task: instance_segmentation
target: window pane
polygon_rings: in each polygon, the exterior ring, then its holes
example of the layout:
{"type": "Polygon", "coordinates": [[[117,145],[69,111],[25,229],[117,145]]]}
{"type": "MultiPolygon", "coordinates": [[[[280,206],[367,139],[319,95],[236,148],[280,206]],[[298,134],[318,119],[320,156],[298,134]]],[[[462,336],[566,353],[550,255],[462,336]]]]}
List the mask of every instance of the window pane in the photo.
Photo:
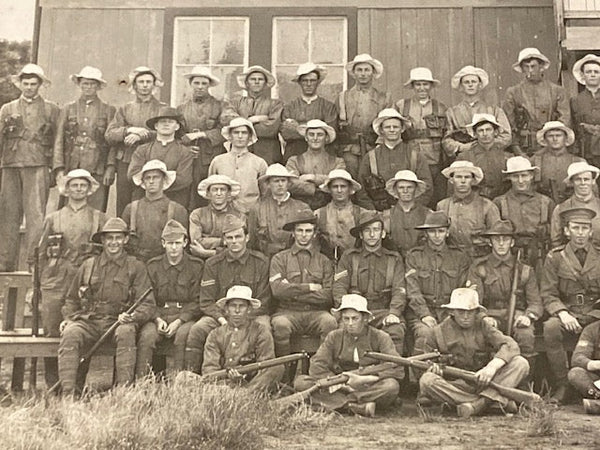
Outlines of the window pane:
{"type": "Polygon", "coordinates": [[[234,96],[236,92],[240,90],[239,86],[237,84],[237,75],[241,74],[243,70],[243,66],[235,67],[227,66],[229,67],[212,67],[212,73],[220,79],[220,83],[218,86],[211,88],[212,95],[219,99],[225,99],[227,100],[234,96]]]}
{"type": "Polygon", "coordinates": [[[277,85],[275,86],[278,98],[285,103],[290,101],[300,95],[300,89],[297,83],[290,81],[295,75],[297,67],[284,67],[278,66],[276,69],[277,85]]]}
{"type": "Polygon", "coordinates": [[[173,85],[172,92],[176,92],[176,97],[171,97],[171,103],[173,106],[177,106],[183,103],[191,98],[191,94],[188,82],[183,76],[185,73],[189,73],[192,67],[190,66],[185,66],[183,67],[178,67],[175,69],[175,73],[173,77],[172,84],[173,85]]]}
{"type": "Polygon", "coordinates": [[[327,69],[327,76],[324,80],[320,85],[318,90],[318,94],[323,97],[335,103],[340,91],[344,90],[343,83],[345,73],[345,69],[342,67],[333,67],[329,66],[327,69]]]}
{"type": "Polygon", "coordinates": [[[312,62],[323,64],[340,64],[344,62],[344,21],[340,19],[331,19],[325,20],[317,19],[312,21],[311,46],[312,62]]]}
{"type": "Polygon", "coordinates": [[[244,64],[245,37],[245,20],[216,20],[213,22],[212,51],[212,64],[244,64]]]}
{"type": "Polygon", "coordinates": [[[210,20],[177,20],[177,34],[175,37],[177,48],[177,55],[176,64],[209,64],[210,28],[210,20]]]}
{"type": "Polygon", "coordinates": [[[281,64],[298,64],[308,61],[308,39],[309,21],[305,19],[292,20],[284,19],[276,19],[277,45],[277,62],[281,64]]]}

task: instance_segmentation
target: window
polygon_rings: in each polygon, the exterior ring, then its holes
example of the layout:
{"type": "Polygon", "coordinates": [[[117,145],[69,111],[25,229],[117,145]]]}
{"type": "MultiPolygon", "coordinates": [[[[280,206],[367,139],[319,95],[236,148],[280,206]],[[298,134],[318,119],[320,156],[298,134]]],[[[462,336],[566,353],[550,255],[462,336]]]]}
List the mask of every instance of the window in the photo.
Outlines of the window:
{"type": "Polygon", "coordinates": [[[273,96],[287,102],[297,97],[300,91],[296,83],[291,82],[299,65],[309,61],[327,67],[327,76],[319,88],[319,94],[331,101],[335,101],[339,92],[346,88],[347,80],[345,68],[348,52],[348,26],[346,17],[325,16],[317,17],[277,17],[273,17],[272,52],[272,69],[279,82],[273,90],[273,96]]]}
{"type": "Polygon", "coordinates": [[[178,105],[188,100],[190,95],[187,80],[182,76],[190,71],[193,66],[200,65],[209,67],[212,73],[222,81],[219,85],[211,89],[212,95],[220,99],[227,97],[239,90],[236,78],[248,65],[249,21],[248,17],[176,17],[173,32],[173,57],[171,89],[171,104],[178,105]]]}

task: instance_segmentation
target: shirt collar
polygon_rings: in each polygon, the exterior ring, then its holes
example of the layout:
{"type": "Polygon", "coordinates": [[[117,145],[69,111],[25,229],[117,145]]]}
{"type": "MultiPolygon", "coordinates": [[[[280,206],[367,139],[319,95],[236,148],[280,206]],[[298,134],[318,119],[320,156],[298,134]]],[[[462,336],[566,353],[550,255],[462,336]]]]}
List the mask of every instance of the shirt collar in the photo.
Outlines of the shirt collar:
{"type": "Polygon", "coordinates": [[[318,99],[318,95],[313,95],[315,96],[309,97],[302,96],[300,97],[302,101],[310,105],[310,104],[318,99]]]}
{"type": "Polygon", "coordinates": [[[514,256],[511,255],[510,257],[505,260],[499,258],[492,252],[490,255],[488,260],[491,265],[496,268],[502,265],[506,265],[510,267],[512,267],[514,262],[514,256]]]}
{"type": "Polygon", "coordinates": [[[236,258],[227,249],[225,252],[225,257],[228,262],[231,262],[238,261],[243,265],[245,265],[249,257],[249,251],[247,248],[246,251],[240,256],[236,258]]]}
{"type": "Polygon", "coordinates": [[[78,212],[83,210],[89,206],[87,203],[83,203],[80,207],[76,208],[74,205],[67,201],[67,203],[65,206],[75,212],[78,212]]]}
{"type": "Polygon", "coordinates": [[[383,245],[379,245],[381,246],[375,251],[371,251],[367,250],[363,243],[362,245],[361,250],[361,255],[366,257],[369,256],[373,255],[378,257],[379,258],[383,256],[383,245]]]}
{"type": "Polygon", "coordinates": [[[293,255],[297,255],[300,251],[306,251],[310,253],[311,257],[313,257],[316,253],[316,251],[314,243],[312,244],[307,248],[298,246],[295,242],[294,242],[291,247],[291,251],[293,255]]]}
{"type": "Polygon", "coordinates": [[[470,204],[475,198],[476,194],[474,190],[471,190],[471,191],[467,196],[463,198],[459,198],[454,195],[453,194],[453,198],[454,202],[461,202],[465,204],[470,204]]]}
{"type": "Polygon", "coordinates": [[[83,96],[79,98],[79,103],[85,105],[87,105],[95,103],[99,100],[99,98],[96,94],[96,96],[87,99],[83,97],[83,96]]]}
{"type": "Polygon", "coordinates": [[[279,205],[280,205],[283,203],[284,203],[290,199],[291,195],[289,191],[288,190],[282,200],[279,200],[275,199],[271,194],[271,197],[270,198],[279,205]]]}
{"type": "Polygon", "coordinates": [[[31,98],[26,98],[25,96],[21,95],[20,99],[29,104],[33,103],[37,101],[41,98],[39,94],[36,95],[36,96],[30,99],[31,98]]]}
{"type": "Polygon", "coordinates": [[[105,266],[112,263],[117,265],[121,268],[125,263],[127,259],[127,255],[126,251],[123,250],[120,256],[114,259],[112,258],[108,258],[105,252],[103,251],[100,255],[98,262],[99,266],[105,266]]]}
{"type": "Polygon", "coordinates": [[[162,265],[164,270],[166,271],[171,268],[175,268],[179,273],[183,270],[187,255],[184,251],[183,258],[177,264],[173,265],[170,264],[166,255],[166,254],[163,255],[162,260],[162,265]]]}
{"type": "Polygon", "coordinates": [[[142,99],[138,96],[136,95],[135,101],[138,103],[148,103],[152,102],[157,101],[153,95],[151,95],[147,98],[146,99],[142,99]]]}
{"type": "Polygon", "coordinates": [[[512,188],[511,188],[507,194],[515,198],[520,199],[524,197],[531,198],[535,196],[535,192],[534,190],[530,188],[530,190],[524,192],[518,191],[518,192],[512,188]]]}
{"type": "Polygon", "coordinates": [[[175,137],[173,136],[174,137],[169,140],[162,141],[157,137],[156,141],[162,145],[164,147],[165,147],[171,143],[175,141],[175,137]]]}

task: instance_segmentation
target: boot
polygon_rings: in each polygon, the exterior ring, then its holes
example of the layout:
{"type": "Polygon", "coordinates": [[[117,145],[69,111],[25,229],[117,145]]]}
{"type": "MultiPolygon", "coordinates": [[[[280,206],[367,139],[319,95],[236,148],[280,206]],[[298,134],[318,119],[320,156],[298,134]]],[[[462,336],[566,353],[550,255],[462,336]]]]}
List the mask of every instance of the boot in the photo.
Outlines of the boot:
{"type": "Polygon", "coordinates": [[[551,397],[549,401],[553,404],[562,405],[566,404],[569,392],[568,391],[568,386],[565,380],[559,383],[557,388],[551,397]]]}
{"type": "Polygon", "coordinates": [[[136,363],[136,347],[127,347],[123,348],[117,348],[115,361],[116,371],[116,379],[115,381],[117,385],[125,385],[130,384],[133,382],[136,363]]]}
{"type": "Polygon", "coordinates": [[[376,404],[377,403],[373,402],[360,403],[362,404],[354,403],[348,403],[348,409],[355,414],[371,418],[375,417],[376,404]]]}
{"type": "Polygon", "coordinates": [[[72,395],[75,393],[76,387],[77,374],[79,365],[79,356],[75,348],[60,348],[58,358],[58,368],[59,378],[61,382],[62,391],[63,395],[72,395]]]}
{"type": "Polygon", "coordinates": [[[45,380],[47,387],[51,387],[59,380],[58,371],[58,359],[55,357],[44,357],[44,372],[45,380]]]}
{"type": "Polygon", "coordinates": [[[201,369],[203,357],[202,352],[198,349],[194,348],[186,347],[185,352],[185,358],[184,356],[185,366],[186,370],[196,373],[201,373],[201,369]]]}
{"type": "Polygon", "coordinates": [[[484,411],[484,410],[488,404],[489,400],[481,396],[479,399],[473,402],[468,402],[457,405],[457,415],[462,418],[468,418],[479,414],[484,411]]]}
{"type": "Polygon", "coordinates": [[[583,402],[584,411],[588,414],[592,414],[596,415],[600,414],[600,400],[586,399],[584,399],[583,402]]]}

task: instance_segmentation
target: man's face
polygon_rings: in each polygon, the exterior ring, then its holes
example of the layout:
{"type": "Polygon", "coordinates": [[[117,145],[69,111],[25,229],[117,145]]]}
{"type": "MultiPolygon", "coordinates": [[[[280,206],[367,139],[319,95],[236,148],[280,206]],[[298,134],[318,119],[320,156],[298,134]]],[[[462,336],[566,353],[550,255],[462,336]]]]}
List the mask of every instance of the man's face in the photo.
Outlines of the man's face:
{"type": "Polygon", "coordinates": [[[456,322],[461,328],[465,329],[469,329],[473,327],[475,323],[476,316],[478,311],[477,309],[471,310],[466,310],[456,309],[452,310],[451,314],[456,322]]]}
{"type": "Polygon", "coordinates": [[[209,95],[210,79],[206,77],[202,76],[195,76],[190,81],[190,85],[192,89],[193,95],[196,98],[204,98],[209,95]]]}
{"type": "Polygon", "coordinates": [[[318,150],[324,149],[326,144],[327,135],[326,131],[320,128],[315,128],[313,129],[308,129],[306,133],[306,137],[305,138],[308,144],[309,149],[318,150]]]}
{"type": "Polygon", "coordinates": [[[88,180],[81,178],[77,178],[70,180],[66,187],[65,192],[66,196],[73,200],[80,201],[86,198],[90,192],[91,186],[88,180]]]}
{"type": "Polygon", "coordinates": [[[508,255],[510,251],[514,244],[514,240],[511,236],[503,235],[496,235],[489,237],[492,245],[493,252],[500,257],[504,257],[508,255]]]}
{"type": "Polygon", "coordinates": [[[110,232],[108,233],[103,233],[101,238],[104,250],[109,256],[114,256],[118,255],[122,252],[125,245],[128,242],[129,238],[125,233],[119,232],[110,232]]]}
{"type": "Polygon", "coordinates": [[[441,227],[439,228],[434,228],[425,230],[427,239],[433,247],[438,247],[443,245],[449,235],[449,227],[441,227]]]}
{"type": "Polygon", "coordinates": [[[567,136],[565,132],[561,130],[551,130],[544,133],[544,138],[549,148],[556,150],[562,149],[566,146],[566,142],[567,136]]]}
{"type": "Polygon", "coordinates": [[[165,180],[165,176],[162,171],[158,170],[150,170],[143,173],[142,179],[142,186],[148,194],[155,194],[163,191],[163,188],[165,180]]]}
{"type": "Polygon", "coordinates": [[[360,232],[365,247],[369,248],[374,249],[380,246],[383,238],[385,237],[385,232],[383,228],[383,224],[379,221],[366,225],[360,232]]]}
{"type": "Polygon", "coordinates": [[[289,177],[270,177],[268,183],[271,191],[274,196],[281,196],[285,195],[288,190],[289,184],[289,177]]]}
{"type": "Polygon", "coordinates": [[[478,76],[474,75],[466,75],[461,78],[460,85],[460,89],[464,94],[473,96],[479,93],[481,89],[482,84],[478,76]]]}
{"type": "Polygon", "coordinates": [[[247,126],[243,125],[235,128],[230,131],[230,135],[232,146],[238,148],[245,148],[249,145],[251,133],[247,126]]]}
{"type": "Polygon", "coordinates": [[[40,79],[36,76],[31,76],[33,77],[21,78],[20,83],[20,88],[24,97],[29,98],[33,98],[37,96],[42,83],[40,79]]]}
{"type": "Polygon", "coordinates": [[[587,223],[583,223],[573,222],[569,221],[567,225],[564,228],[564,232],[567,237],[573,245],[577,248],[581,248],[585,247],[588,243],[592,235],[592,228],[591,224],[587,223]]]}
{"type": "Polygon", "coordinates": [[[533,81],[541,81],[543,72],[544,72],[543,65],[541,61],[535,58],[531,58],[533,59],[528,59],[523,61],[520,65],[523,73],[528,80],[533,81]]]}
{"type": "Polygon", "coordinates": [[[236,229],[223,234],[223,238],[224,244],[229,252],[235,254],[241,254],[245,252],[249,238],[243,228],[236,229]]]}
{"type": "Polygon", "coordinates": [[[333,179],[329,184],[330,193],[333,201],[340,203],[347,202],[350,198],[352,194],[351,184],[347,181],[342,179],[333,179]]]}
{"type": "Polygon", "coordinates": [[[143,74],[136,77],[134,83],[134,89],[139,95],[146,96],[151,94],[154,87],[155,80],[153,75],[149,74],[143,74]]]}
{"type": "Polygon", "coordinates": [[[155,129],[158,135],[163,136],[170,136],[174,135],[176,131],[180,129],[180,125],[178,121],[174,119],[168,118],[161,118],[156,122],[155,129]]]}
{"type": "Polygon", "coordinates": [[[165,252],[170,259],[174,260],[178,259],[183,255],[184,249],[187,244],[187,238],[183,235],[178,238],[161,239],[162,246],[165,250],[165,252]]]}
{"type": "Polygon", "coordinates": [[[341,318],[344,330],[351,335],[354,336],[360,335],[363,331],[368,325],[369,318],[367,314],[359,312],[353,309],[345,309],[341,311],[341,318]]]}
{"type": "Polygon", "coordinates": [[[413,89],[418,99],[423,100],[429,98],[431,89],[433,85],[432,82],[420,80],[416,81],[413,81],[412,84],[413,89]]]}
{"type": "Polygon", "coordinates": [[[353,71],[354,77],[357,83],[363,85],[369,85],[373,81],[374,75],[374,69],[372,65],[368,63],[359,63],[354,66],[353,71]]]}
{"type": "Polygon", "coordinates": [[[314,224],[310,223],[302,223],[295,225],[293,233],[295,241],[298,245],[302,247],[306,247],[310,245],[316,233],[316,228],[314,224]]]}
{"type": "Polygon", "coordinates": [[[250,313],[250,306],[248,300],[236,299],[232,299],[227,302],[226,307],[226,313],[228,317],[228,321],[234,326],[238,326],[244,323],[248,320],[250,313]]]}
{"type": "Polygon", "coordinates": [[[383,121],[380,127],[381,133],[384,139],[391,142],[395,142],[400,140],[401,134],[403,130],[402,123],[401,119],[395,118],[390,118],[383,121]]]}
{"type": "Polygon", "coordinates": [[[582,69],[583,73],[583,77],[586,86],[593,88],[600,86],[600,66],[596,63],[585,63],[582,69]]]}
{"type": "Polygon", "coordinates": [[[533,181],[533,172],[529,171],[522,171],[509,174],[508,177],[511,183],[513,190],[517,192],[529,192],[533,181]]]}
{"type": "Polygon", "coordinates": [[[474,179],[473,174],[468,172],[462,172],[458,171],[450,178],[450,182],[454,187],[454,191],[460,194],[467,194],[471,192],[474,179]]]}
{"type": "Polygon", "coordinates": [[[79,82],[79,87],[83,96],[88,97],[92,97],[96,95],[100,87],[100,83],[96,80],[91,79],[81,78],[79,82]]]}
{"type": "Polygon", "coordinates": [[[415,182],[402,180],[395,183],[395,188],[396,192],[400,201],[403,202],[408,203],[413,201],[415,197],[416,188],[417,186],[415,182]]]}
{"type": "Polygon", "coordinates": [[[221,206],[225,204],[230,198],[230,187],[225,184],[213,184],[208,187],[207,191],[208,197],[211,203],[216,206],[221,206]]]}
{"type": "Polygon", "coordinates": [[[497,129],[490,123],[483,123],[475,127],[475,131],[476,137],[479,143],[485,145],[489,145],[493,143],[495,138],[498,134],[497,129]]]}
{"type": "Polygon", "coordinates": [[[252,72],[247,76],[245,84],[247,89],[250,93],[257,94],[261,93],[264,89],[266,85],[267,80],[264,74],[260,72],[252,72]]]}
{"type": "Polygon", "coordinates": [[[592,172],[583,172],[572,177],[571,179],[573,184],[575,196],[576,195],[579,197],[587,197],[591,195],[593,191],[594,180],[592,172]]]}
{"type": "Polygon", "coordinates": [[[299,82],[301,89],[303,95],[307,97],[311,97],[315,95],[319,84],[319,77],[317,73],[311,71],[311,73],[303,75],[299,78],[299,82]]]}

